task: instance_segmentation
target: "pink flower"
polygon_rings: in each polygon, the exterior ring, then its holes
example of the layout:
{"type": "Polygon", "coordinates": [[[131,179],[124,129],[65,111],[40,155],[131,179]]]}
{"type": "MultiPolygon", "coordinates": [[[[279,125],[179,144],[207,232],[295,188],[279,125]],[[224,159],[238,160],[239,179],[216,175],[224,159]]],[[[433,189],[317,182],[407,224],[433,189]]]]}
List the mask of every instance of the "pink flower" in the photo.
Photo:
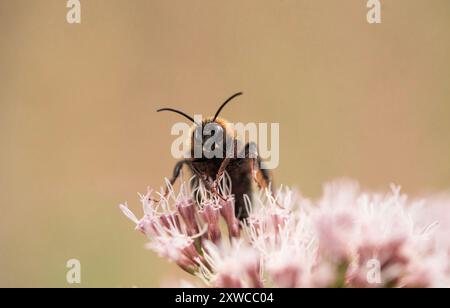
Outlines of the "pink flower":
{"type": "Polygon", "coordinates": [[[221,238],[221,233],[219,224],[220,216],[221,205],[216,201],[208,200],[203,203],[201,210],[199,211],[201,216],[207,225],[208,227],[208,236],[211,241],[215,243],[219,242],[221,238]]]}
{"type": "Polygon", "coordinates": [[[450,231],[450,195],[429,196],[416,201],[401,193],[400,187],[392,185],[390,191],[383,193],[363,192],[356,182],[345,180],[335,181],[325,185],[322,197],[315,201],[300,196],[287,189],[281,189],[273,195],[269,190],[253,195],[253,205],[247,197],[246,204],[249,218],[241,222],[235,215],[234,197],[231,193],[231,181],[226,174],[219,182],[217,194],[211,193],[202,184],[192,193],[183,183],[178,194],[168,183],[168,195],[157,194],[160,201],[154,203],[151,190],[140,196],[144,214],[140,220],[129,209],[127,204],[120,205],[122,212],[136,225],[136,229],[145,234],[149,241],[146,247],[197,277],[206,285],[216,287],[369,287],[450,287],[450,242],[448,235],[450,231]]]}
{"type": "Polygon", "coordinates": [[[238,238],[240,236],[240,232],[239,221],[236,217],[235,214],[235,208],[234,197],[229,197],[225,200],[219,200],[219,202],[220,212],[226,223],[229,232],[229,236],[232,237],[238,238]]]}
{"type": "Polygon", "coordinates": [[[200,262],[201,267],[200,275],[204,282],[220,288],[240,288],[245,287],[256,288],[263,287],[261,271],[260,257],[256,250],[247,245],[242,241],[238,241],[232,240],[230,244],[225,242],[218,246],[210,242],[205,242],[203,248],[206,263],[200,262]]]}
{"type": "Polygon", "coordinates": [[[159,256],[167,259],[178,264],[178,265],[184,269],[187,269],[192,267],[196,267],[196,262],[194,261],[200,257],[198,253],[195,248],[193,239],[187,236],[181,234],[177,234],[170,237],[166,236],[159,236],[154,238],[146,247],[156,252],[159,256]]]}

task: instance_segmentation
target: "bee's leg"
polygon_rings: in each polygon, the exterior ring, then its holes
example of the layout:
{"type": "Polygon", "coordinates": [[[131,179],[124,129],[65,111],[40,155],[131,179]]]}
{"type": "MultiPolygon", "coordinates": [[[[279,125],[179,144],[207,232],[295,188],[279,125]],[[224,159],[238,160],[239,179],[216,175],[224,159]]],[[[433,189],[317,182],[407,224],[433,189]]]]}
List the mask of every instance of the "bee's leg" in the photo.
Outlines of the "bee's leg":
{"type": "Polygon", "coordinates": [[[185,164],[190,164],[190,161],[188,160],[180,160],[175,166],[173,172],[172,178],[170,179],[170,183],[171,185],[175,184],[176,181],[180,175],[182,169],[185,164]]]}
{"type": "Polygon", "coordinates": [[[211,191],[215,194],[224,199],[224,197],[220,195],[220,194],[217,190],[218,184],[222,177],[227,167],[231,161],[231,158],[227,157],[222,161],[222,162],[220,167],[216,175],[216,177],[211,187],[211,191]]]}
{"type": "MultiPolygon", "coordinates": [[[[169,181],[171,186],[172,185],[175,184],[176,181],[179,177],[181,173],[181,171],[184,165],[186,164],[190,166],[190,160],[186,159],[178,162],[177,163],[174,168],[173,171],[172,177],[169,181]]],[[[166,198],[169,194],[169,187],[166,186],[163,197],[166,198]]],[[[159,202],[159,200],[152,199],[152,201],[159,202]]]]}
{"type": "Polygon", "coordinates": [[[274,202],[281,208],[284,208],[278,201],[276,195],[275,189],[271,178],[271,174],[268,169],[261,168],[262,162],[261,158],[257,152],[257,148],[256,144],[252,143],[247,143],[244,149],[245,153],[243,153],[245,157],[252,160],[251,169],[252,176],[254,180],[257,184],[260,189],[269,189],[269,192],[273,198],[274,202]]]}
{"type": "Polygon", "coordinates": [[[225,158],[222,162],[220,167],[218,171],[216,176],[216,180],[217,180],[222,177],[227,167],[231,161],[231,158],[225,158]]]}
{"type": "Polygon", "coordinates": [[[180,174],[182,169],[185,164],[189,167],[193,174],[194,174],[204,183],[205,187],[210,188],[211,186],[209,179],[196,168],[193,163],[197,162],[196,161],[196,160],[185,159],[178,162],[175,166],[173,171],[173,175],[170,181],[170,184],[173,185],[176,181],[180,174]]]}
{"type": "Polygon", "coordinates": [[[191,166],[191,169],[194,174],[200,179],[207,189],[210,189],[211,185],[210,181],[207,176],[201,173],[198,169],[193,166],[191,166]]]}
{"type": "Polygon", "coordinates": [[[205,174],[198,170],[197,166],[196,168],[196,163],[202,163],[205,161],[203,160],[197,160],[195,159],[190,161],[189,160],[188,164],[192,172],[205,186],[205,188],[211,191],[212,191],[212,186],[211,179],[205,174]]]}
{"type": "Polygon", "coordinates": [[[264,189],[269,188],[274,189],[271,186],[271,179],[270,172],[266,169],[262,168],[262,164],[261,157],[259,156],[256,144],[252,142],[247,143],[243,151],[239,157],[243,157],[252,160],[251,169],[252,177],[257,184],[260,189],[264,189]]]}

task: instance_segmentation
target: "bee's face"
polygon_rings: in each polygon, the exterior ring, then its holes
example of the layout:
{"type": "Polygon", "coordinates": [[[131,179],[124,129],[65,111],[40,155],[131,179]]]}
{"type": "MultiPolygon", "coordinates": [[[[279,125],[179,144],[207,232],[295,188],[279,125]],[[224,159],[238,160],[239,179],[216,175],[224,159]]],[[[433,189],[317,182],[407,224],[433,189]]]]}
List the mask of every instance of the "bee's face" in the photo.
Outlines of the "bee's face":
{"type": "Polygon", "coordinates": [[[242,92],[238,92],[229,98],[220,106],[215,115],[211,119],[204,121],[201,125],[196,123],[194,118],[179,110],[171,108],[166,108],[158,109],[157,112],[168,111],[176,113],[184,117],[194,123],[191,140],[193,157],[198,158],[212,158],[217,157],[224,158],[227,153],[229,143],[234,137],[234,129],[230,128],[228,124],[225,120],[218,118],[223,108],[233,99],[243,94],[242,92]],[[228,126],[229,132],[226,131],[228,126]]]}
{"type": "Polygon", "coordinates": [[[202,157],[207,157],[209,158],[214,157],[215,154],[223,154],[225,150],[226,142],[226,130],[223,124],[217,121],[204,121],[201,126],[199,125],[195,125],[193,131],[193,150],[195,150],[197,154],[202,152],[202,157]]]}

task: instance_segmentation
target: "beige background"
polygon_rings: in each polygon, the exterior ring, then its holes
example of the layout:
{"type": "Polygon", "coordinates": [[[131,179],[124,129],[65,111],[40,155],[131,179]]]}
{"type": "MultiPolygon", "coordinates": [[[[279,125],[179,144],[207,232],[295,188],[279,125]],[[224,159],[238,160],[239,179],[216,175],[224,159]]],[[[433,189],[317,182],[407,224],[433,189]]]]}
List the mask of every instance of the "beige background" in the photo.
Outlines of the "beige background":
{"type": "Polygon", "coordinates": [[[235,0],[169,0],[154,1],[82,0],[82,25],[68,25],[65,19],[66,9],[64,0],[0,0],[0,286],[65,286],[66,260],[77,257],[82,263],[82,286],[140,287],[161,285],[161,281],[180,276],[176,268],[143,249],[144,240],[118,210],[118,203],[128,200],[134,209],[139,209],[136,192],[145,190],[147,185],[158,187],[171,172],[174,162],[170,154],[170,127],[179,117],[169,114],[155,114],[155,108],[168,105],[180,108],[191,114],[201,112],[209,116],[226,97],[241,89],[246,94],[226,109],[223,115],[231,121],[279,122],[281,127],[281,164],[275,172],[277,182],[299,187],[308,196],[318,196],[324,181],[342,176],[357,178],[365,188],[384,189],[393,181],[413,195],[450,188],[450,34],[450,0],[383,0],[383,24],[367,25],[365,1],[235,0]]]}

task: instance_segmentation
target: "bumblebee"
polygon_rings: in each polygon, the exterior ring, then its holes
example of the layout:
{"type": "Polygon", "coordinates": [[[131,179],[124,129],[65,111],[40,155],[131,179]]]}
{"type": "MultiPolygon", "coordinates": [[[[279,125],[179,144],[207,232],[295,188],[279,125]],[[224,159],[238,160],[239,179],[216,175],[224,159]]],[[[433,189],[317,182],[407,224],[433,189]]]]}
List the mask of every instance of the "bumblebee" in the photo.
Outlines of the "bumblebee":
{"type": "Polygon", "coordinates": [[[260,189],[271,188],[271,173],[266,169],[262,168],[262,161],[258,153],[256,144],[250,142],[244,145],[237,137],[236,131],[227,121],[219,117],[220,113],[228,103],[244,93],[240,92],[228,98],[218,109],[214,116],[204,120],[200,123],[196,123],[192,117],[181,111],[170,108],[163,108],[156,111],[159,112],[167,111],[176,113],[184,117],[193,123],[191,135],[191,154],[189,159],[184,159],[180,161],[175,165],[170,182],[173,185],[180,175],[183,166],[187,166],[191,173],[195,176],[193,182],[193,188],[197,188],[201,181],[208,190],[222,198],[217,190],[218,183],[226,172],[231,180],[231,191],[235,199],[235,214],[241,221],[248,217],[248,215],[245,205],[244,198],[245,194],[251,199],[253,188],[252,182],[255,182],[260,189]],[[220,155],[211,155],[211,152],[222,154],[220,155]],[[210,133],[214,130],[214,134],[210,133]]]}

